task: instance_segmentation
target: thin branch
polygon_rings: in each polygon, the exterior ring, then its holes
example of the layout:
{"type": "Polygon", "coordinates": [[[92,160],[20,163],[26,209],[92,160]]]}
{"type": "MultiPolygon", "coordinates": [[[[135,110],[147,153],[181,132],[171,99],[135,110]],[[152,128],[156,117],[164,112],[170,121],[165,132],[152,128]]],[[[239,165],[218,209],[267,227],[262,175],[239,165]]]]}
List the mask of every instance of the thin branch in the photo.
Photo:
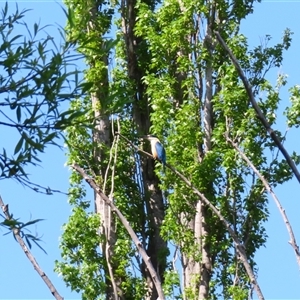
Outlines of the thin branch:
{"type": "MultiPolygon", "coordinates": [[[[12,89],[12,84],[8,85],[9,86],[4,86],[0,88],[0,93],[2,93],[10,91],[13,89],[15,90],[21,85],[33,79],[39,75],[41,74],[37,73],[36,73],[32,75],[29,72],[26,77],[13,84],[13,88],[12,89]]],[[[11,81],[11,78],[8,79],[11,81]]]]}
{"type": "MultiPolygon", "coordinates": [[[[110,246],[111,238],[111,215],[112,217],[111,211],[109,206],[108,209],[108,216],[109,220],[105,227],[107,240],[105,244],[106,261],[107,263],[109,274],[113,289],[115,299],[117,300],[119,297],[118,289],[113,271],[113,268],[111,262],[112,258],[112,254],[110,250],[111,244],[110,246]]],[[[105,191],[107,182],[108,173],[110,169],[111,165],[112,165],[111,183],[111,190],[109,195],[109,199],[112,201],[113,197],[114,187],[114,179],[116,163],[117,155],[117,149],[119,138],[119,136],[115,136],[111,147],[110,152],[109,161],[106,170],[104,178],[103,191],[105,191]],[[114,160],[113,165],[112,163],[113,157],[114,155],[114,160]],[[114,150],[114,154],[113,153],[114,150]]],[[[114,135],[114,122],[112,122],[112,132],[114,135]]]]}
{"type": "MultiPolygon", "coordinates": [[[[36,260],[26,245],[22,238],[20,234],[20,230],[16,227],[12,227],[11,229],[16,239],[20,245],[24,252],[27,257],[35,269],[47,286],[54,297],[55,299],[59,300],[63,300],[63,298],[58,292],[48,277],[38,264],[36,260]]],[[[0,205],[5,216],[7,220],[12,220],[11,215],[9,212],[8,205],[9,204],[5,205],[3,201],[1,195],[0,198],[0,205]]]]}
{"type": "Polygon", "coordinates": [[[215,34],[220,44],[223,48],[228,54],[238,73],[240,78],[242,81],[251,103],[258,117],[268,133],[285,158],[288,164],[292,170],[298,181],[300,184],[300,174],[294,162],[281,142],[275,131],[273,130],[256,101],[253,94],[251,86],[238,62],[236,58],[232,52],[222,38],[220,34],[216,30],[215,34]]]}
{"type": "Polygon", "coordinates": [[[114,204],[102,191],[92,178],[88,176],[82,168],[76,164],[72,164],[71,167],[79,173],[83,178],[105,202],[119,218],[135,244],[147,267],[151,275],[152,279],[157,291],[160,300],[164,300],[165,299],[161,283],[157,274],[151,262],[150,258],[147,254],[142,244],[127,220],[120,211],[114,204]]]}
{"type": "MultiPolygon", "coordinates": [[[[179,172],[173,167],[166,162],[166,167],[167,167],[192,189],[194,193],[200,197],[201,202],[207,205],[211,209],[224,225],[229,233],[235,244],[237,250],[240,256],[240,260],[241,260],[250,279],[251,283],[254,287],[260,300],[264,300],[264,297],[250,265],[246,254],[244,245],[241,244],[238,237],[234,231],[231,227],[229,222],[227,221],[216,207],[196,188],[193,185],[186,177],[179,172]]],[[[144,154],[149,157],[153,157],[152,155],[140,149],[132,143],[125,137],[121,133],[117,133],[133,147],[139,152],[144,154]]]]}
{"type": "Polygon", "coordinates": [[[289,244],[291,245],[295,252],[296,258],[299,267],[300,269],[300,256],[299,247],[296,242],[292,227],[282,206],[279,200],[276,195],[273,191],[272,188],[268,182],[263,176],[256,168],[250,160],[242,150],[229,138],[227,134],[225,134],[226,141],[230,143],[238,152],[242,158],[246,161],[249,166],[255,173],[260,179],[264,185],[266,189],[270,194],[274,200],[276,205],[278,208],[285,224],[290,238],[289,244]]]}
{"type": "Polygon", "coordinates": [[[2,125],[19,129],[52,129],[58,129],[55,126],[51,125],[38,125],[24,124],[20,124],[13,121],[12,122],[14,123],[9,123],[0,121],[0,125],[2,125]]]}
{"type": "Polygon", "coordinates": [[[59,193],[65,195],[71,195],[71,193],[67,193],[62,191],[50,188],[49,186],[47,187],[42,186],[24,178],[18,178],[17,180],[22,184],[28,187],[38,193],[44,194],[47,195],[51,195],[54,193],[59,193]],[[45,193],[44,191],[40,191],[39,188],[45,190],[45,193]]]}
{"type": "MultiPolygon", "coordinates": [[[[180,273],[177,269],[176,266],[176,262],[178,259],[179,253],[178,255],[179,251],[179,247],[174,245],[175,249],[173,256],[172,263],[173,270],[178,276],[179,279],[180,273]]],[[[179,293],[179,294],[183,295],[182,289],[180,284],[178,285],[179,293]]]]}
{"type": "Polygon", "coordinates": [[[200,197],[202,203],[204,203],[215,213],[226,228],[234,242],[237,250],[240,256],[240,258],[253,285],[257,293],[259,299],[264,299],[264,297],[250,265],[246,254],[244,245],[241,244],[238,237],[235,233],[233,229],[231,228],[230,224],[223,216],[220,212],[199,190],[195,188],[189,180],[183,175],[170,165],[166,164],[166,166],[174,172],[179,178],[186,183],[186,185],[190,187],[194,192],[196,194],[200,197]]]}
{"type": "MultiPolygon", "coordinates": [[[[114,148],[115,147],[114,161],[112,169],[112,180],[110,196],[113,197],[114,187],[114,181],[116,169],[117,163],[118,146],[119,144],[119,136],[117,135],[116,139],[114,136],[114,140],[116,140],[115,144],[114,148]]],[[[117,121],[118,133],[120,130],[120,126],[119,117],[117,117],[117,121]]],[[[114,135],[114,129],[112,134],[114,135]]]]}
{"type": "Polygon", "coordinates": [[[123,135],[119,132],[116,132],[116,135],[118,135],[128,143],[131,147],[135,148],[138,152],[142,153],[147,156],[151,158],[153,158],[153,155],[149,154],[148,152],[144,151],[143,150],[139,148],[135,145],[128,139],[123,135]]]}

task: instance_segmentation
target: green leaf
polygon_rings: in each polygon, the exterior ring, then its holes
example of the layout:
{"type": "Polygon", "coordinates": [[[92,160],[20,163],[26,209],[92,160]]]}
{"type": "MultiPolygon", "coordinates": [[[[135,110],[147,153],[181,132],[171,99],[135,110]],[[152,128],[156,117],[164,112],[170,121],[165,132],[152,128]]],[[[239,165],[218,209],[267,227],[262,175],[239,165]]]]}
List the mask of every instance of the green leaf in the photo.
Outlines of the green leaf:
{"type": "Polygon", "coordinates": [[[14,154],[16,154],[21,150],[24,140],[24,139],[25,138],[21,137],[16,146],[14,152],[14,154]]]}
{"type": "Polygon", "coordinates": [[[21,106],[17,106],[16,112],[18,124],[19,123],[21,122],[21,106]]]}
{"type": "Polygon", "coordinates": [[[26,234],[24,237],[27,244],[30,250],[32,248],[31,244],[26,234]]]}
{"type": "Polygon", "coordinates": [[[36,23],[34,23],[34,36],[36,36],[38,32],[39,25],[36,23]]]}
{"type": "Polygon", "coordinates": [[[22,228],[29,226],[33,224],[35,224],[41,221],[44,221],[44,219],[37,219],[30,221],[23,224],[22,228]]]}

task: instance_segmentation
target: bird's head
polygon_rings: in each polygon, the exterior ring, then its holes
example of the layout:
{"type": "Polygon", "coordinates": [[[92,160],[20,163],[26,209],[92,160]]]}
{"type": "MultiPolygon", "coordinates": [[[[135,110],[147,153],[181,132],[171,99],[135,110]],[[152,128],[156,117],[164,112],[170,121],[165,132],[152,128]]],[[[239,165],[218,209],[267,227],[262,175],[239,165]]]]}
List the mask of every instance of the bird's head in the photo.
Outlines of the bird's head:
{"type": "Polygon", "coordinates": [[[147,135],[143,136],[143,139],[149,140],[150,142],[153,141],[158,141],[159,143],[159,139],[154,135],[147,135]]]}

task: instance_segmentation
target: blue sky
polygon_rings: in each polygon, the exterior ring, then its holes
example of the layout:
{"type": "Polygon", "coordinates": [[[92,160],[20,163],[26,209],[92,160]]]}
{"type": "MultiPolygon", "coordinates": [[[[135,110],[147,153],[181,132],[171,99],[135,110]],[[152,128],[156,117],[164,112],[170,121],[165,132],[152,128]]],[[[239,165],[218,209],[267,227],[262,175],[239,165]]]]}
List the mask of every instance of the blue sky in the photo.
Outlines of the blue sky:
{"type": "MultiPolygon", "coordinates": [[[[44,270],[54,284],[61,295],[66,299],[80,299],[78,295],[65,286],[64,282],[53,271],[55,259],[59,259],[60,255],[58,247],[62,224],[67,222],[71,209],[68,204],[66,196],[59,194],[48,196],[37,194],[12,181],[0,181],[0,193],[5,203],[9,203],[10,210],[23,221],[31,219],[41,218],[46,220],[32,227],[32,231],[42,235],[43,241],[42,245],[49,255],[46,255],[35,246],[32,251],[42,269],[44,270]]],[[[269,79],[275,84],[278,72],[288,74],[288,87],[282,89],[281,97],[282,101],[276,129],[285,130],[286,124],[282,112],[289,103],[287,88],[295,84],[300,84],[300,1],[264,1],[260,4],[257,4],[254,13],[243,23],[241,30],[249,39],[249,45],[254,46],[260,43],[260,39],[266,34],[270,34],[273,38],[270,44],[280,41],[284,29],[288,27],[294,32],[292,45],[290,49],[285,55],[283,66],[279,69],[271,69],[269,79]]],[[[292,248],[288,243],[289,237],[281,217],[272,199],[270,198],[269,210],[270,218],[266,226],[269,238],[265,248],[261,248],[257,253],[258,279],[263,293],[266,299],[300,299],[300,272],[292,248]]],[[[52,295],[33,268],[18,245],[10,235],[2,237],[0,261],[1,269],[0,276],[1,288],[0,299],[52,299],[52,295]]],[[[42,168],[30,168],[32,181],[56,189],[67,192],[68,188],[68,170],[64,165],[66,158],[64,152],[51,146],[41,157],[42,161],[42,168]]],[[[58,23],[61,27],[65,25],[65,17],[60,7],[61,2],[39,0],[41,1],[18,1],[19,9],[28,8],[33,10],[27,14],[26,20],[30,23],[40,21],[42,25],[58,23]]],[[[300,202],[299,191],[300,187],[296,180],[292,181],[275,190],[284,207],[293,227],[298,244],[300,243],[300,202]]],[[[285,145],[290,153],[294,150],[300,153],[299,131],[292,129],[288,133],[285,145]]],[[[13,130],[0,130],[1,140],[4,141],[2,147],[9,143],[13,145],[17,139],[13,134],[13,130]]],[[[0,9],[6,2],[0,1],[0,9]]],[[[14,1],[9,1],[14,9],[14,1]]]]}
{"type": "MultiPolygon", "coordinates": [[[[267,34],[272,35],[271,45],[277,42],[281,37],[285,28],[289,28],[294,32],[292,45],[288,52],[285,53],[283,65],[278,69],[271,69],[269,78],[275,84],[276,77],[278,73],[288,74],[288,86],[281,89],[281,106],[277,116],[278,120],[276,128],[284,132],[287,128],[282,112],[289,104],[288,93],[288,88],[296,84],[300,84],[300,58],[299,54],[300,46],[300,34],[299,19],[300,1],[264,1],[260,4],[257,4],[253,14],[247,20],[241,30],[249,39],[249,45],[255,45],[260,42],[260,38],[267,34]]],[[[300,273],[292,247],[288,244],[289,238],[288,234],[280,214],[272,199],[270,198],[269,205],[270,217],[266,227],[269,237],[265,248],[261,248],[257,254],[257,262],[259,270],[258,275],[258,280],[266,299],[300,299],[300,273]]],[[[275,191],[282,205],[285,209],[294,231],[296,239],[299,246],[300,238],[300,220],[299,216],[300,206],[300,200],[297,195],[300,187],[297,181],[294,179],[280,187],[276,188],[275,191]]],[[[287,136],[286,147],[290,153],[294,150],[300,153],[300,147],[299,130],[293,129],[289,129],[287,136]]]]}

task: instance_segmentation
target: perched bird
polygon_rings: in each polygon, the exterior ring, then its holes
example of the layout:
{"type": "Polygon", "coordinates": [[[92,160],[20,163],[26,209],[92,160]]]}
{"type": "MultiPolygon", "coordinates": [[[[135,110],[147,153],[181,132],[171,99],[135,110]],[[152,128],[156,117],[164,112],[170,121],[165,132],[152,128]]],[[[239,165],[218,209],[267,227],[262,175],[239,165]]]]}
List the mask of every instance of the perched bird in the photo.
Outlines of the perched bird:
{"type": "Polygon", "coordinates": [[[162,164],[165,171],[166,158],[166,154],[165,150],[163,146],[157,137],[153,135],[147,135],[142,138],[149,140],[151,144],[151,151],[154,158],[154,159],[158,159],[162,164]]]}

